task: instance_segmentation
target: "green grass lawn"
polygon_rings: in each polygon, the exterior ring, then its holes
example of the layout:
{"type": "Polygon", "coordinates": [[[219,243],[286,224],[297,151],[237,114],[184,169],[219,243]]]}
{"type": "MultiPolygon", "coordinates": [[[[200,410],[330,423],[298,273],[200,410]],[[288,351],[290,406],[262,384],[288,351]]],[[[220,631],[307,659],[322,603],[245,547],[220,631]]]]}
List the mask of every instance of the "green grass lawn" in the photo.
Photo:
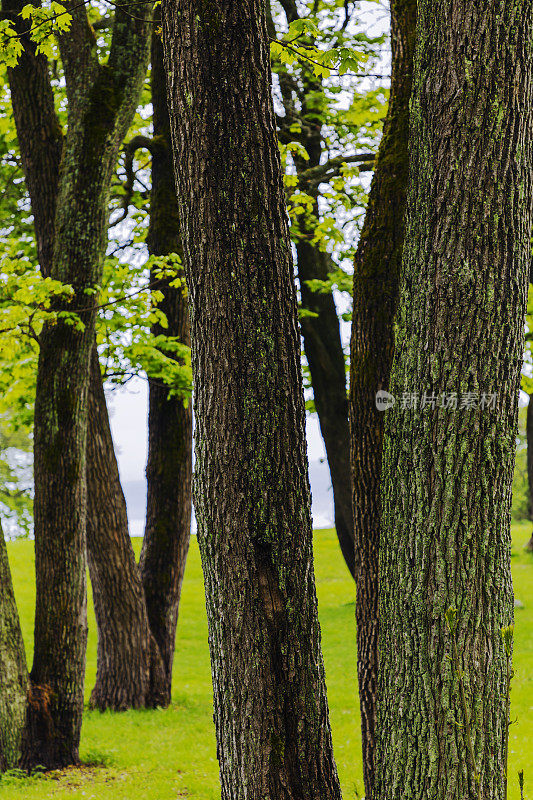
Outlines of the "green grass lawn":
{"type": "MultiPolygon", "coordinates": [[[[173,704],[168,710],[140,711],[117,714],[86,711],[82,733],[81,756],[87,767],[44,778],[20,779],[9,777],[0,783],[1,800],[31,800],[35,798],[58,798],[112,800],[174,800],[185,797],[195,800],[219,798],[218,775],[212,714],[212,702],[203,585],[198,549],[193,536],[186,572],[180,611],[174,673],[173,704]]],[[[354,585],[343,564],[334,531],[317,531],[315,538],[315,563],[318,582],[319,606],[335,752],[345,799],[363,795],[355,661],[354,585]]],[[[509,800],[519,800],[517,770],[524,768],[526,775],[526,798],[533,800],[533,557],[522,549],[530,534],[531,525],[514,525],[513,572],[516,596],[525,606],[516,610],[516,620],[512,718],[518,717],[510,732],[509,800]]],[[[17,541],[8,546],[19,609],[30,663],[31,659],[34,594],[33,547],[30,541],[17,541]]],[[[87,699],[94,682],[96,666],[96,632],[93,612],[90,604],[86,691],[87,699]]]]}

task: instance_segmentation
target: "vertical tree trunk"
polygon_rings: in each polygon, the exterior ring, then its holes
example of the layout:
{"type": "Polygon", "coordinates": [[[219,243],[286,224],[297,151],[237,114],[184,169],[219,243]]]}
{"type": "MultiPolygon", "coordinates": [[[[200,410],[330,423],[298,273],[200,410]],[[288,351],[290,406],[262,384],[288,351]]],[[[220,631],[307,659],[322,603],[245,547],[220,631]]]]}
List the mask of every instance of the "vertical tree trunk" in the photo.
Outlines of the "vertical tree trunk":
{"type": "Polygon", "coordinates": [[[383,442],[383,413],[376,409],[376,392],[388,389],[393,349],[393,323],[398,300],[398,288],[403,245],[408,169],[409,104],[411,89],[416,22],[416,0],[391,0],[391,25],[392,71],[389,106],[380,145],[364,223],[354,263],[353,304],[351,342],[350,397],[351,450],[356,576],[357,665],[362,732],[365,797],[371,800],[374,775],[374,750],[378,659],[378,581],[380,522],[380,484],[383,442]]]}
{"type": "MultiPolygon", "coordinates": [[[[110,708],[117,710],[162,702],[162,663],[153,639],[147,633],[147,615],[144,595],[129,536],[126,508],[110,431],[106,404],[99,368],[93,352],[90,373],[87,495],[89,508],[87,538],[90,571],[99,637],[97,682],[91,697],[92,705],[101,709],[110,708]]],[[[59,176],[59,167],[63,145],[63,136],[56,112],[46,57],[35,54],[35,43],[23,36],[24,49],[18,65],[9,71],[10,88],[19,144],[31,201],[40,266],[45,277],[51,273],[59,176]]],[[[11,15],[19,31],[26,29],[19,15],[24,3],[19,0],[3,0],[3,11],[11,15]]]]}
{"type": "Polygon", "coordinates": [[[17,767],[21,754],[22,737],[26,720],[28,681],[24,645],[12,583],[6,546],[1,525],[0,523],[0,734],[0,772],[17,767]]]}
{"type": "MultiPolygon", "coordinates": [[[[528,504],[529,518],[533,523],[533,395],[530,395],[528,402],[526,420],[527,465],[528,491],[528,504]]],[[[525,548],[529,551],[533,551],[533,533],[525,548]]]]}
{"type": "Polygon", "coordinates": [[[84,327],[73,326],[65,317],[45,326],[41,335],[35,406],[35,540],[37,585],[34,660],[31,676],[34,697],[37,693],[40,701],[30,705],[28,746],[23,763],[59,767],[77,762],[83,704],[86,634],[86,445],[88,409],[89,360],[94,343],[95,297],[91,292],[101,281],[106,241],[109,185],[120,145],[133,115],[147,65],[150,7],[135,7],[140,16],[134,18],[117,8],[108,62],[104,68],[98,60],[94,35],[83,7],[69,5],[73,20],[69,32],[59,39],[69,102],[69,127],[63,150],[56,214],[52,277],[73,285],[74,293],[71,304],[57,304],[56,310],[76,311],[84,327]]]}
{"type": "MultiPolygon", "coordinates": [[[[302,318],[301,325],[304,351],[311,377],[315,406],[326,451],[333,492],[335,525],[340,547],[348,569],[353,577],[355,567],[353,522],[350,469],[350,445],[345,362],[338,317],[333,294],[313,292],[306,283],[312,279],[326,280],[331,269],[331,258],[312,243],[316,225],[319,220],[318,187],[309,185],[302,175],[306,170],[318,166],[325,148],[322,125],[317,122],[316,106],[317,98],[323,91],[322,81],[313,75],[312,69],[302,66],[301,82],[302,90],[302,108],[298,118],[306,122],[300,133],[295,133],[294,95],[291,85],[284,86],[284,77],[280,75],[281,91],[285,112],[279,137],[286,142],[298,140],[305,148],[309,157],[308,162],[296,157],[295,162],[301,190],[313,197],[314,205],[310,213],[302,216],[299,221],[301,236],[296,243],[296,263],[302,306],[317,316],[302,318]]],[[[288,24],[300,17],[296,0],[288,0],[282,4],[288,24]]],[[[272,18],[269,6],[269,20],[273,28],[272,18]]]]}
{"type": "MultiPolygon", "coordinates": [[[[301,322],[304,350],[311,376],[314,400],[328,461],[333,490],[335,525],[342,553],[350,573],[355,576],[354,538],[350,470],[350,443],[345,363],[335,302],[332,293],[312,292],[306,282],[313,279],[327,280],[329,268],[329,255],[321,252],[307,240],[303,239],[296,244],[298,278],[300,286],[302,306],[318,315],[314,317],[304,317],[301,322]]],[[[306,163],[308,167],[317,166],[320,160],[320,153],[313,153],[313,148],[307,145],[311,158],[306,163]]],[[[316,206],[312,213],[318,218],[318,192],[302,185],[303,190],[315,197],[316,206]]],[[[299,222],[303,232],[311,239],[313,235],[304,218],[299,222]]]]}
{"type": "Polygon", "coordinates": [[[418,408],[407,408],[399,398],[385,419],[380,567],[380,641],[375,800],[476,798],[499,800],[505,796],[506,659],[500,630],[514,619],[510,563],[510,507],[532,227],[531,145],[532,141],[533,67],[531,57],[533,3],[496,0],[492,3],[444,0],[439,5],[423,0],[419,4],[410,140],[411,162],[409,199],[391,393],[401,399],[403,391],[418,396],[418,408]],[[457,609],[457,629],[452,635],[444,618],[450,608],[457,609]],[[457,673],[463,674],[464,707],[457,673]]]}
{"type": "Polygon", "coordinates": [[[46,276],[50,273],[53,253],[55,216],[60,161],[63,145],[63,135],[55,107],[47,60],[44,55],[36,53],[36,44],[29,36],[23,35],[29,24],[20,16],[25,0],[2,0],[2,11],[10,19],[21,39],[23,49],[16,67],[8,69],[9,85],[18,141],[33,215],[38,258],[41,269],[46,276]]]}
{"type": "MultiPolygon", "coordinates": [[[[168,387],[151,380],[149,386],[149,444],[147,468],[147,517],[140,567],[151,629],[162,656],[165,674],[164,694],[166,704],[170,703],[175,639],[181,589],[190,539],[192,451],[192,407],[179,397],[168,397],[168,387]]],[[[150,255],[166,255],[181,251],[178,213],[170,144],[170,123],[168,114],[162,44],[159,35],[153,34],[152,41],[151,79],[153,118],[152,181],[150,208],[150,222],[147,240],[150,255]]],[[[158,306],[166,315],[168,326],[164,331],[159,325],[154,326],[153,335],[167,334],[190,346],[190,335],[187,302],[182,289],[169,286],[170,281],[159,287],[165,297],[158,306]]]]}
{"type": "Polygon", "coordinates": [[[87,480],[92,489],[88,494],[87,548],[98,634],[97,681],[91,695],[90,706],[104,710],[108,708],[116,711],[162,704],[166,698],[161,694],[162,662],[151,636],[142,582],[129,536],[126,505],[121,485],[113,445],[96,347],[92,349],[91,360],[87,460],[87,480]],[[151,666],[155,672],[151,679],[151,666]]]}
{"type": "Polygon", "coordinates": [[[217,737],[223,800],[278,798],[340,798],[340,790],[332,751],[312,561],[312,536],[297,314],[290,244],[273,116],[270,67],[264,3],[254,0],[225,3],[168,0],[163,5],[163,28],[178,197],[192,316],[193,369],[195,376],[196,466],[194,496],[206,590],[217,737]]]}

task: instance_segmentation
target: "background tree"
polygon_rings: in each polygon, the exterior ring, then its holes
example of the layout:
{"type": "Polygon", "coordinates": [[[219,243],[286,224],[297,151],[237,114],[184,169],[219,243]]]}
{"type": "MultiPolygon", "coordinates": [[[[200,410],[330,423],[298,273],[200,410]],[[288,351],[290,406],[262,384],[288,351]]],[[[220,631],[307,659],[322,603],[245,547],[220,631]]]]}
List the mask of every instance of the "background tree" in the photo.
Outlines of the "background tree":
{"type": "Polygon", "coordinates": [[[506,796],[506,742],[508,730],[506,655],[500,630],[513,622],[509,524],[510,496],[517,427],[517,404],[522,356],[531,241],[532,64],[530,54],[533,18],[531,4],[444,2],[437,6],[424,0],[419,5],[410,141],[411,164],[407,224],[391,393],[400,399],[403,393],[419,397],[419,408],[406,408],[400,400],[386,415],[382,483],[383,518],[380,551],[380,634],[375,799],[506,796]],[[466,696],[462,703],[459,682],[466,696]]]}
{"type": "Polygon", "coordinates": [[[253,0],[216,5],[183,0],[162,5],[166,70],[169,77],[169,104],[187,282],[190,294],[195,392],[196,448],[195,505],[205,581],[218,749],[223,798],[340,797],[340,790],[332,752],[312,562],[312,536],[297,315],[290,246],[272,104],[270,67],[264,3],[253,0]]]}
{"type": "Polygon", "coordinates": [[[26,717],[28,681],[24,646],[12,584],[6,548],[2,528],[0,523],[0,675],[2,679],[0,697],[0,772],[17,766],[21,755],[22,739],[26,717]]]}
{"type": "MultiPolygon", "coordinates": [[[[187,396],[170,395],[167,385],[152,379],[149,383],[149,444],[147,470],[147,503],[146,526],[140,565],[150,624],[163,659],[166,681],[166,700],[170,704],[172,670],[179,603],[190,537],[191,510],[192,446],[192,409],[187,396]]],[[[181,253],[178,209],[174,182],[166,81],[163,60],[163,48],[159,33],[152,37],[151,81],[153,116],[152,179],[150,202],[150,221],[147,241],[150,253],[157,257],[181,253]]],[[[163,298],[157,307],[165,314],[166,329],[156,322],[152,329],[154,337],[171,336],[190,348],[190,332],[188,308],[181,280],[168,279],[158,286],[163,298]]]]}
{"type": "Polygon", "coordinates": [[[391,4],[391,44],[392,72],[389,105],[377,158],[365,219],[354,262],[350,371],[351,464],[352,468],[356,579],[357,662],[362,731],[365,796],[371,799],[374,776],[374,748],[376,717],[379,624],[378,601],[379,544],[381,527],[380,486],[383,443],[383,413],[376,408],[376,392],[388,389],[393,350],[393,323],[397,305],[402,254],[409,161],[408,143],[409,131],[409,115],[416,23],[416,2],[412,0],[393,0],[391,4]]]}
{"type": "MultiPolygon", "coordinates": [[[[90,702],[97,707],[121,709],[170,702],[170,672],[165,675],[157,646],[150,632],[143,586],[129,537],[126,507],[112,441],[97,355],[95,350],[91,358],[88,478],[88,554],[99,633],[99,659],[96,684],[90,702]]],[[[54,234],[53,222],[56,205],[59,161],[63,146],[63,136],[53,97],[62,95],[62,81],[51,82],[46,57],[35,55],[35,46],[29,37],[23,37],[24,48],[18,65],[9,74],[22,158],[30,191],[38,247],[43,273],[49,275],[51,267],[49,261],[54,234]],[[35,148],[36,136],[40,146],[35,148]]],[[[154,359],[154,346],[142,331],[128,348],[124,346],[124,297],[129,279],[135,294],[138,289],[133,278],[143,281],[145,277],[137,270],[127,270],[114,259],[107,259],[104,280],[103,302],[111,303],[112,319],[105,313],[98,325],[98,339],[102,341],[101,330],[119,340],[120,373],[130,358],[142,361],[163,387],[170,383],[167,393],[180,387],[181,397],[188,395],[188,378],[170,366],[169,357],[162,352],[154,359]]],[[[176,492],[179,507],[174,518],[169,517],[169,508],[157,507],[152,523],[158,528],[160,519],[179,536],[183,522],[190,514],[189,488],[186,482],[176,492]]],[[[144,299],[137,297],[137,303],[126,302],[128,334],[147,326],[138,322],[155,316],[144,299]]],[[[98,48],[104,53],[109,52],[113,19],[102,18],[90,15],[98,32],[98,48]]],[[[151,596],[163,605],[167,602],[177,604],[180,595],[165,599],[166,586],[161,582],[151,596]]],[[[115,368],[110,346],[105,345],[105,360],[115,368]]],[[[165,346],[170,348],[175,338],[160,334],[165,346]]],[[[157,443],[165,451],[171,443],[161,436],[157,443]]],[[[23,4],[10,9],[15,19],[23,4]]],[[[184,562],[178,561],[175,568],[183,574],[184,562]]],[[[165,552],[165,565],[174,568],[165,552]]],[[[106,198],[102,195],[99,204],[105,208],[106,198]]],[[[18,19],[19,29],[25,30],[25,23],[18,19]]],[[[157,318],[168,324],[162,312],[157,318]]],[[[180,551],[173,554],[177,558],[184,554],[180,551]]],[[[181,346],[179,352],[187,351],[187,347],[181,346]]],[[[173,398],[172,404],[184,401],[173,398]]],[[[131,69],[137,68],[132,60],[131,69]]]]}
{"type": "Polygon", "coordinates": [[[346,368],[339,318],[332,288],[346,288],[348,280],[343,271],[343,260],[351,258],[350,234],[365,197],[358,173],[372,169],[385,96],[381,87],[362,88],[362,81],[371,70],[382,37],[369,37],[357,19],[359,8],[348,4],[286,1],[281,3],[283,15],[269,13],[269,32],[272,39],[294,43],[273,48],[273,67],[279,83],[274,96],[284,112],[276,117],[286,173],[286,184],[301,300],[301,325],[304,349],[313,397],[312,407],[317,413],[327,455],[333,490],[335,525],[342,552],[350,572],[354,575],[354,549],[349,450],[348,404],[346,390],[346,368]],[[321,66],[320,59],[334,52],[350,54],[340,71],[352,70],[344,79],[336,67],[321,66]]]}
{"type": "MultiPolygon", "coordinates": [[[[148,58],[149,18],[149,5],[136,7],[142,15],[136,20],[124,10],[117,9],[108,61],[105,67],[99,61],[95,37],[84,6],[69,4],[72,19],[69,31],[59,36],[59,46],[65,77],[68,102],[68,131],[63,144],[56,207],[51,276],[73,287],[72,306],[80,322],[59,315],[54,325],[45,324],[41,333],[36,391],[34,439],[36,576],[37,588],[32,685],[39,688],[39,701],[29,705],[29,732],[24,762],[28,765],[62,766],[77,762],[82,713],[86,627],[86,592],[85,581],[86,487],[85,464],[88,409],[87,394],[91,350],[94,346],[95,300],[101,280],[107,221],[107,197],[118,150],[134,113],[148,58]]],[[[52,309],[59,312],[66,310],[61,300],[52,309]]]]}
{"type": "MultiPolygon", "coordinates": [[[[532,396],[529,395],[527,408],[526,421],[527,464],[528,492],[528,497],[529,501],[528,505],[529,519],[533,522],[533,405],[532,396]]],[[[533,551],[533,532],[526,546],[526,550],[533,551]]]]}

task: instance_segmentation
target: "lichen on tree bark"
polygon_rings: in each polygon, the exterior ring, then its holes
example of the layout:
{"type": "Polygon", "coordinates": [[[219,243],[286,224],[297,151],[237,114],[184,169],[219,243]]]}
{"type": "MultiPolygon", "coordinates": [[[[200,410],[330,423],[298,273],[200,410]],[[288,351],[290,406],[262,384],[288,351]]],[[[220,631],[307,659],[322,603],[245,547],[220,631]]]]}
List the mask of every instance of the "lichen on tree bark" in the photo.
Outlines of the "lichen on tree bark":
{"type": "Polygon", "coordinates": [[[219,763],[223,800],[304,797],[308,800],[341,798],[332,749],[312,558],[312,534],[296,295],[279,154],[275,133],[264,0],[219,3],[180,0],[162,3],[163,29],[178,199],[191,310],[196,434],[195,509],[205,582],[219,763]]]}
{"type": "Polygon", "coordinates": [[[457,678],[449,658],[451,644],[444,617],[449,607],[457,608],[457,639],[472,722],[476,768],[481,775],[483,800],[504,798],[504,742],[507,731],[505,688],[506,664],[500,629],[513,621],[513,600],[510,567],[510,506],[531,241],[532,190],[531,171],[533,63],[531,56],[533,3],[497,0],[493,3],[447,0],[437,4],[424,0],[417,5],[419,14],[411,116],[409,199],[391,391],[398,399],[405,391],[430,400],[422,407],[407,409],[398,401],[386,415],[382,492],[383,517],[380,550],[380,635],[375,800],[475,798],[474,773],[461,720],[457,678]],[[443,406],[442,397],[459,396],[458,409],[443,406]]]}

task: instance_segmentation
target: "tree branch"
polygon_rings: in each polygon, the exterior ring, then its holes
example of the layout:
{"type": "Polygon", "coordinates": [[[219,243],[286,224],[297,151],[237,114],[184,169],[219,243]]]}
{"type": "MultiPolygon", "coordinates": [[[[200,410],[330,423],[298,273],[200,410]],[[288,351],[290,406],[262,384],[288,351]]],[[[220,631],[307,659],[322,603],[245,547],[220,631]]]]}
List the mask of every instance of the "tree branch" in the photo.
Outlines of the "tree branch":
{"type": "Polygon", "coordinates": [[[125,157],[124,165],[126,173],[126,180],[123,184],[125,192],[121,205],[121,213],[113,222],[109,224],[109,228],[114,227],[124,220],[127,216],[133,193],[135,178],[135,173],[133,167],[134,157],[137,150],[142,149],[146,149],[153,155],[160,143],[157,141],[157,137],[153,138],[142,135],[137,135],[130,140],[124,147],[125,157]]]}
{"type": "Polygon", "coordinates": [[[318,186],[320,183],[329,181],[332,178],[341,174],[342,167],[346,164],[359,164],[359,171],[370,171],[374,169],[376,154],[372,153],[364,153],[348,156],[337,156],[320,165],[301,171],[298,176],[300,183],[309,186],[318,186]]]}

